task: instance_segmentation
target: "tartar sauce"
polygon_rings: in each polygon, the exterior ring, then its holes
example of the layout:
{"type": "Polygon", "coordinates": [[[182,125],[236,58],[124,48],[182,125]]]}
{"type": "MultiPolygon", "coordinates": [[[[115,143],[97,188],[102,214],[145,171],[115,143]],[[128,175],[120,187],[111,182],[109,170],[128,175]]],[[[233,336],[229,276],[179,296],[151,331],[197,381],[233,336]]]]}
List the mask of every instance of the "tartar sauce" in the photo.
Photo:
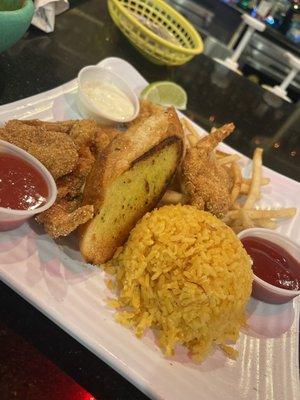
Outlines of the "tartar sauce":
{"type": "Polygon", "coordinates": [[[124,120],[132,116],[135,110],[134,106],[126,94],[121,90],[113,84],[96,81],[87,81],[82,83],[82,90],[89,99],[93,102],[94,106],[100,110],[108,117],[116,119],[124,120]]]}

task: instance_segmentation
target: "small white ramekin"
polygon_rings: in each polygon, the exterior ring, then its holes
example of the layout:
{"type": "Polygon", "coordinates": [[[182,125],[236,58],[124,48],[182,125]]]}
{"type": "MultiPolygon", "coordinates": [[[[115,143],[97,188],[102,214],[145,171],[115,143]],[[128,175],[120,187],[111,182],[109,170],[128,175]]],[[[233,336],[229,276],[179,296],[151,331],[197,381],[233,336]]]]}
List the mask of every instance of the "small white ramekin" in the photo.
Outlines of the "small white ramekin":
{"type": "MultiPolygon", "coordinates": [[[[280,288],[266,282],[254,274],[254,279],[252,291],[252,296],[258,299],[268,303],[279,304],[287,303],[295,297],[300,295],[300,290],[289,290],[280,288]]],[[[240,240],[247,237],[257,237],[265,239],[276,244],[287,251],[290,254],[297,260],[300,261],[300,247],[294,242],[288,238],[278,233],[268,229],[260,228],[250,228],[239,233],[238,236],[240,240]]]]}
{"type": "Polygon", "coordinates": [[[37,214],[46,210],[53,205],[57,195],[57,188],[54,179],[50,173],[43,164],[34,157],[27,152],[14,145],[0,139],[0,152],[10,153],[30,163],[35,169],[41,173],[45,180],[47,184],[48,188],[48,197],[46,202],[44,205],[33,210],[16,210],[0,207],[0,231],[6,231],[14,229],[20,226],[27,220],[33,216],[37,214]]]}
{"type": "Polygon", "coordinates": [[[118,75],[102,67],[96,66],[86,66],[78,73],[78,83],[77,106],[81,115],[85,118],[92,118],[103,124],[122,123],[130,122],[138,116],[140,108],[139,99],[124,80],[118,75]],[[115,86],[127,95],[134,108],[134,114],[125,119],[113,118],[98,107],[97,108],[82,89],[82,84],[87,81],[95,81],[108,83],[115,86]]]}

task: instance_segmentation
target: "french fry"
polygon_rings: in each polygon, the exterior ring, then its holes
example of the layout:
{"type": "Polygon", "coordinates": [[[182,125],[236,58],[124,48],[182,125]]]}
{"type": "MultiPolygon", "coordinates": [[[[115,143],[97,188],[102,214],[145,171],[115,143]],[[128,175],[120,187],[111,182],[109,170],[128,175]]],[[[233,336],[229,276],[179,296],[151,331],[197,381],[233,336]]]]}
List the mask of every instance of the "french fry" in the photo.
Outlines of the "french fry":
{"type": "MultiPolygon", "coordinates": [[[[235,218],[232,218],[230,214],[233,210],[229,211],[222,219],[222,221],[226,224],[230,226],[232,226],[232,220],[233,222],[235,218]]],[[[236,211],[235,209],[234,211],[236,211]]]]}
{"type": "Polygon", "coordinates": [[[274,220],[265,218],[261,218],[256,220],[255,223],[257,226],[269,229],[276,229],[277,227],[277,222],[274,220]]]}
{"type": "MultiPolygon", "coordinates": [[[[283,208],[281,209],[254,209],[248,210],[243,209],[244,212],[252,219],[266,219],[266,218],[270,219],[277,218],[288,218],[292,217],[296,214],[297,210],[296,208],[283,208]]],[[[241,210],[230,210],[226,215],[226,220],[230,219],[232,220],[240,218],[241,214],[241,210]]]]}
{"type": "Polygon", "coordinates": [[[243,207],[245,209],[249,209],[253,208],[254,205],[260,190],[260,186],[262,171],[262,157],[263,149],[259,148],[256,148],[254,152],[253,160],[252,173],[252,179],[248,196],[245,203],[243,207]]]}
{"type": "Polygon", "coordinates": [[[242,180],[242,175],[241,170],[237,162],[233,162],[231,166],[231,170],[233,175],[233,185],[230,197],[231,203],[233,206],[236,201],[239,195],[241,190],[242,180]]]}
{"type": "Polygon", "coordinates": [[[241,218],[241,222],[244,229],[254,228],[253,227],[255,226],[254,223],[250,217],[247,212],[248,211],[243,208],[240,211],[241,218]]]}
{"type": "Polygon", "coordinates": [[[250,188],[250,182],[249,184],[242,182],[241,187],[240,194],[244,194],[245,195],[249,194],[250,188]]]}
{"type": "Polygon", "coordinates": [[[179,204],[177,203],[185,204],[186,202],[186,196],[183,194],[179,192],[171,190],[167,190],[161,200],[162,203],[167,204],[179,204]]]}
{"type": "Polygon", "coordinates": [[[216,148],[215,153],[217,158],[220,158],[225,157],[231,155],[228,153],[224,152],[217,149],[216,148]]]}
{"type": "Polygon", "coordinates": [[[186,149],[191,147],[189,140],[187,138],[189,134],[189,131],[188,133],[186,127],[185,122],[185,118],[181,118],[180,121],[182,125],[183,129],[184,139],[184,149],[183,160],[185,157],[186,149]]]}
{"type": "Polygon", "coordinates": [[[235,154],[231,154],[223,157],[219,159],[218,160],[218,165],[223,165],[232,163],[238,161],[241,157],[239,155],[235,154]]]}
{"type": "MultiPolygon", "coordinates": [[[[240,194],[248,194],[250,189],[251,179],[244,179],[243,177],[240,194]]],[[[270,181],[270,178],[268,178],[262,177],[260,185],[263,186],[268,185],[270,181]]]]}
{"type": "Polygon", "coordinates": [[[192,134],[190,134],[186,136],[187,140],[188,144],[189,142],[190,147],[192,147],[196,146],[197,142],[198,144],[199,138],[196,137],[192,134]]]}
{"type": "Polygon", "coordinates": [[[182,124],[184,128],[187,132],[189,134],[193,135],[198,138],[199,138],[199,135],[196,129],[195,128],[188,119],[184,118],[182,119],[181,120],[182,124]]]}
{"type": "Polygon", "coordinates": [[[236,234],[238,234],[240,232],[245,229],[240,223],[236,223],[231,226],[231,227],[236,234]]]}
{"type": "MultiPolygon", "coordinates": [[[[266,185],[270,183],[270,178],[264,177],[262,177],[261,180],[260,185],[262,186],[266,185]]],[[[243,184],[249,185],[250,186],[252,179],[253,178],[247,179],[248,178],[243,178],[243,184]]]]}
{"type": "Polygon", "coordinates": [[[244,229],[252,228],[254,227],[254,223],[247,212],[244,211],[253,208],[255,202],[260,194],[261,171],[262,169],[262,149],[257,148],[254,153],[253,159],[252,174],[252,179],[250,185],[248,196],[240,212],[241,218],[241,222],[244,229]]]}
{"type": "MultiPolygon", "coordinates": [[[[261,186],[269,185],[270,179],[262,176],[262,157],[263,149],[257,147],[254,152],[252,166],[252,174],[251,178],[243,178],[241,168],[237,162],[241,157],[237,154],[229,154],[223,151],[216,149],[215,154],[217,164],[225,167],[228,172],[231,176],[233,182],[230,195],[230,209],[222,220],[228,225],[237,233],[245,229],[257,226],[270,229],[276,229],[277,225],[276,219],[293,217],[297,213],[297,208],[267,209],[254,209],[255,203],[261,196],[261,186]],[[240,202],[239,197],[245,194],[247,197],[244,203],[240,202]]],[[[163,203],[172,204],[180,203],[185,204],[188,202],[188,198],[185,194],[183,182],[181,180],[181,175],[179,172],[179,182],[181,181],[180,188],[176,188],[180,192],[168,190],[162,200],[163,203]]],[[[186,119],[182,119],[182,123],[185,132],[187,145],[191,147],[195,146],[199,139],[199,137],[193,125],[186,119]]],[[[216,129],[213,127],[211,133],[216,129]]]]}
{"type": "Polygon", "coordinates": [[[184,129],[186,140],[188,147],[193,147],[196,145],[200,138],[196,130],[193,126],[186,118],[182,118],[181,121],[182,125],[184,129]]]}

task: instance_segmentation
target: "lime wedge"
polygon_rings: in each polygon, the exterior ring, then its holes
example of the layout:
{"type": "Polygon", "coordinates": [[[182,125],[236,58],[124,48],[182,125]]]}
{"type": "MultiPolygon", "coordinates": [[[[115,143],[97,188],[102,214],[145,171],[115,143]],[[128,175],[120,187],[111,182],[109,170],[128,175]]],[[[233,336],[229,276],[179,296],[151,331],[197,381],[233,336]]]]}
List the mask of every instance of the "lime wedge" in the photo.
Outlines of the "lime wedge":
{"type": "Polygon", "coordinates": [[[169,106],[173,106],[178,109],[185,110],[187,105],[187,93],[182,87],[175,83],[170,81],[158,81],[150,84],[143,90],[140,96],[143,99],[148,100],[156,104],[167,107],[169,106]]]}

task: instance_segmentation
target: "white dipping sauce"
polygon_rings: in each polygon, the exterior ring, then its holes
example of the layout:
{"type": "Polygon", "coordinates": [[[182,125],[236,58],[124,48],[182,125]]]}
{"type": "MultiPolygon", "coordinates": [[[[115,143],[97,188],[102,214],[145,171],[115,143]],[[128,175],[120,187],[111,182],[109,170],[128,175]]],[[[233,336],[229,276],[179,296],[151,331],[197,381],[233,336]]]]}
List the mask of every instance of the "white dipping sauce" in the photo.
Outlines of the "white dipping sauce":
{"type": "Polygon", "coordinates": [[[133,115],[135,110],[134,106],[126,94],[121,90],[113,84],[97,81],[87,81],[82,83],[82,90],[89,99],[93,102],[94,106],[100,110],[108,117],[115,119],[123,120],[128,118],[133,115]]]}

